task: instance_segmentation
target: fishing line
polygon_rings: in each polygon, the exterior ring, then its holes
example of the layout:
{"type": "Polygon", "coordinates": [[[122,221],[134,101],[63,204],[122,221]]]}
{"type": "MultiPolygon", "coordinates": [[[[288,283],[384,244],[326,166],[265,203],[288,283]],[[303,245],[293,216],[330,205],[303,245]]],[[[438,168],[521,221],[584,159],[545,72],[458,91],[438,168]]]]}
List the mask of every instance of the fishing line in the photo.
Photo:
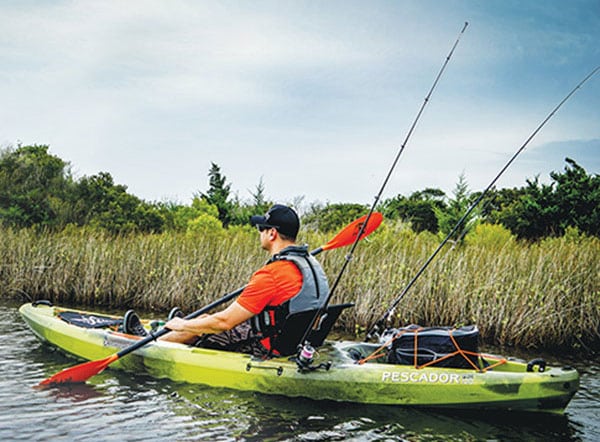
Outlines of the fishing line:
{"type": "Polygon", "coordinates": [[[319,308],[309,326],[306,330],[300,343],[304,343],[307,339],[312,327],[316,320],[325,310],[335,291],[338,286],[343,274],[349,263],[352,259],[354,251],[370,219],[397,164],[426,106],[429,102],[430,98],[449,62],[458,44],[468,25],[466,21],[463,27],[445,60],[421,106],[406,136],[378,193],[375,197],[372,205],[363,224],[362,224],[354,242],[346,257],[343,265],[335,280],[323,305],[319,308]]]}
{"type": "Polygon", "coordinates": [[[488,191],[493,187],[496,182],[528,144],[554,115],[571,96],[586,82],[600,70],[600,66],[597,66],[570,91],[539,125],[526,140],[523,144],[509,160],[496,176],[479,196],[471,205],[453,228],[419,270],[384,314],[370,329],[365,339],[368,340],[382,328],[393,313],[398,304],[443,247],[459,228],[464,221],[480,202],[488,191]]]}

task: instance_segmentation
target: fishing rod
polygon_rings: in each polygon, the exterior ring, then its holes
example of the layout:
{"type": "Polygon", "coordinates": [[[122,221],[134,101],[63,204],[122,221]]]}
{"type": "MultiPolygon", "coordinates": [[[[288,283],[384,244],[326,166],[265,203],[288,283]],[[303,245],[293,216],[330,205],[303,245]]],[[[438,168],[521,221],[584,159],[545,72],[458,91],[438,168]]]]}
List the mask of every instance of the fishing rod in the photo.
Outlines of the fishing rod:
{"type": "Polygon", "coordinates": [[[350,261],[352,260],[353,254],[364,231],[374,213],[385,188],[408,142],[411,137],[422,114],[431,97],[457,46],[469,23],[465,22],[455,42],[447,56],[420,108],[405,138],[377,195],[375,196],[374,201],[366,217],[365,221],[362,225],[350,250],[346,256],[344,263],[333,284],[324,303],[317,311],[313,319],[307,328],[300,343],[303,344],[307,339],[312,327],[316,320],[325,310],[341,280],[342,276],[350,261]]]}
{"type": "Polygon", "coordinates": [[[453,228],[423,265],[380,319],[369,329],[366,338],[367,341],[382,328],[393,313],[398,304],[447,242],[456,232],[465,220],[480,202],[488,191],[494,186],[497,181],[517,157],[537,134],[562,106],[566,101],[592,77],[600,70],[600,66],[597,66],[574,87],[546,117],[531,134],[517,151],[513,155],[496,176],[473,203],[469,207],[453,228]]]}

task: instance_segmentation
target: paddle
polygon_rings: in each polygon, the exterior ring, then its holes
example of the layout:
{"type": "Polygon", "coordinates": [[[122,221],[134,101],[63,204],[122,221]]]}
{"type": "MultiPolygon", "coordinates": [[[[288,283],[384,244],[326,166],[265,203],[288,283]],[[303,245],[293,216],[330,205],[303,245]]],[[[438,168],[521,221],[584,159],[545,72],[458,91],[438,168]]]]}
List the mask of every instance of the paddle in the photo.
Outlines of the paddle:
{"type": "MultiPolygon", "coordinates": [[[[39,385],[44,386],[59,384],[85,382],[90,378],[102,372],[106,367],[120,358],[142,347],[161,336],[169,332],[169,329],[163,328],[126,348],[101,360],[91,361],[80,364],[76,366],[65,369],[42,381],[39,385]]],[[[326,250],[330,250],[355,243],[357,237],[362,230],[359,240],[362,239],[371,233],[381,224],[383,217],[381,213],[376,212],[371,214],[367,225],[363,227],[367,215],[364,216],[352,222],[342,230],[326,244],[310,252],[312,255],[316,255],[326,250]]],[[[185,317],[185,319],[191,319],[206,313],[212,309],[227,302],[241,294],[245,287],[242,287],[233,292],[228,294],[195,312],[185,317]]]]}

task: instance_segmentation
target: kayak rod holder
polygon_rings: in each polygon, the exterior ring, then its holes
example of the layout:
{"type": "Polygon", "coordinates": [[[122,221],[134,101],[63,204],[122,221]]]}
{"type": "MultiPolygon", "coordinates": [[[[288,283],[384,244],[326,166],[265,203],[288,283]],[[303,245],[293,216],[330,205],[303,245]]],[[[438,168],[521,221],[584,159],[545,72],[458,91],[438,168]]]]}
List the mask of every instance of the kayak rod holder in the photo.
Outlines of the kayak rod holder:
{"type": "Polygon", "coordinates": [[[331,367],[333,362],[329,361],[324,363],[320,363],[319,365],[312,365],[312,359],[309,363],[301,361],[301,358],[293,357],[289,359],[297,363],[299,373],[306,373],[314,371],[320,369],[324,369],[328,372],[331,367]]]}

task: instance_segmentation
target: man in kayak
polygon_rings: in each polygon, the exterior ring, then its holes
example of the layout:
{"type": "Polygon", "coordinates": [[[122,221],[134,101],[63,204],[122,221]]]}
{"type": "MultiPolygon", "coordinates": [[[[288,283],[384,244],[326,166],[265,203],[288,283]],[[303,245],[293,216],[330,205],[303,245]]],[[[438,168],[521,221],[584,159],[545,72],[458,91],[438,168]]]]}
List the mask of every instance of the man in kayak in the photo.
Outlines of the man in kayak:
{"type": "MultiPolygon", "coordinates": [[[[286,206],[278,204],[270,208],[265,215],[251,216],[250,223],[258,228],[261,247],[270,253],[271,257],[269,261],[252,275],[248,284],[236,301],[222,311],[188,320],[178,317],[171,318],[164,326],[172,331],[161,338],[166,341],[191,344],[207,348],[213,348],[248,353],[258,356],[266,356],[271,352],[278,353],[273,344],[282,323],[288,314],[317,309],[323,305],[327,297],[329,288],[324,271],[315,258],[308,253],[307,246],[296,246],[296,239],[300,224],[299,219],[294,210],[286,206]]],[[[137,334],[145,333],[136,314],[124,317],[125,331],[137,334]]]]}

